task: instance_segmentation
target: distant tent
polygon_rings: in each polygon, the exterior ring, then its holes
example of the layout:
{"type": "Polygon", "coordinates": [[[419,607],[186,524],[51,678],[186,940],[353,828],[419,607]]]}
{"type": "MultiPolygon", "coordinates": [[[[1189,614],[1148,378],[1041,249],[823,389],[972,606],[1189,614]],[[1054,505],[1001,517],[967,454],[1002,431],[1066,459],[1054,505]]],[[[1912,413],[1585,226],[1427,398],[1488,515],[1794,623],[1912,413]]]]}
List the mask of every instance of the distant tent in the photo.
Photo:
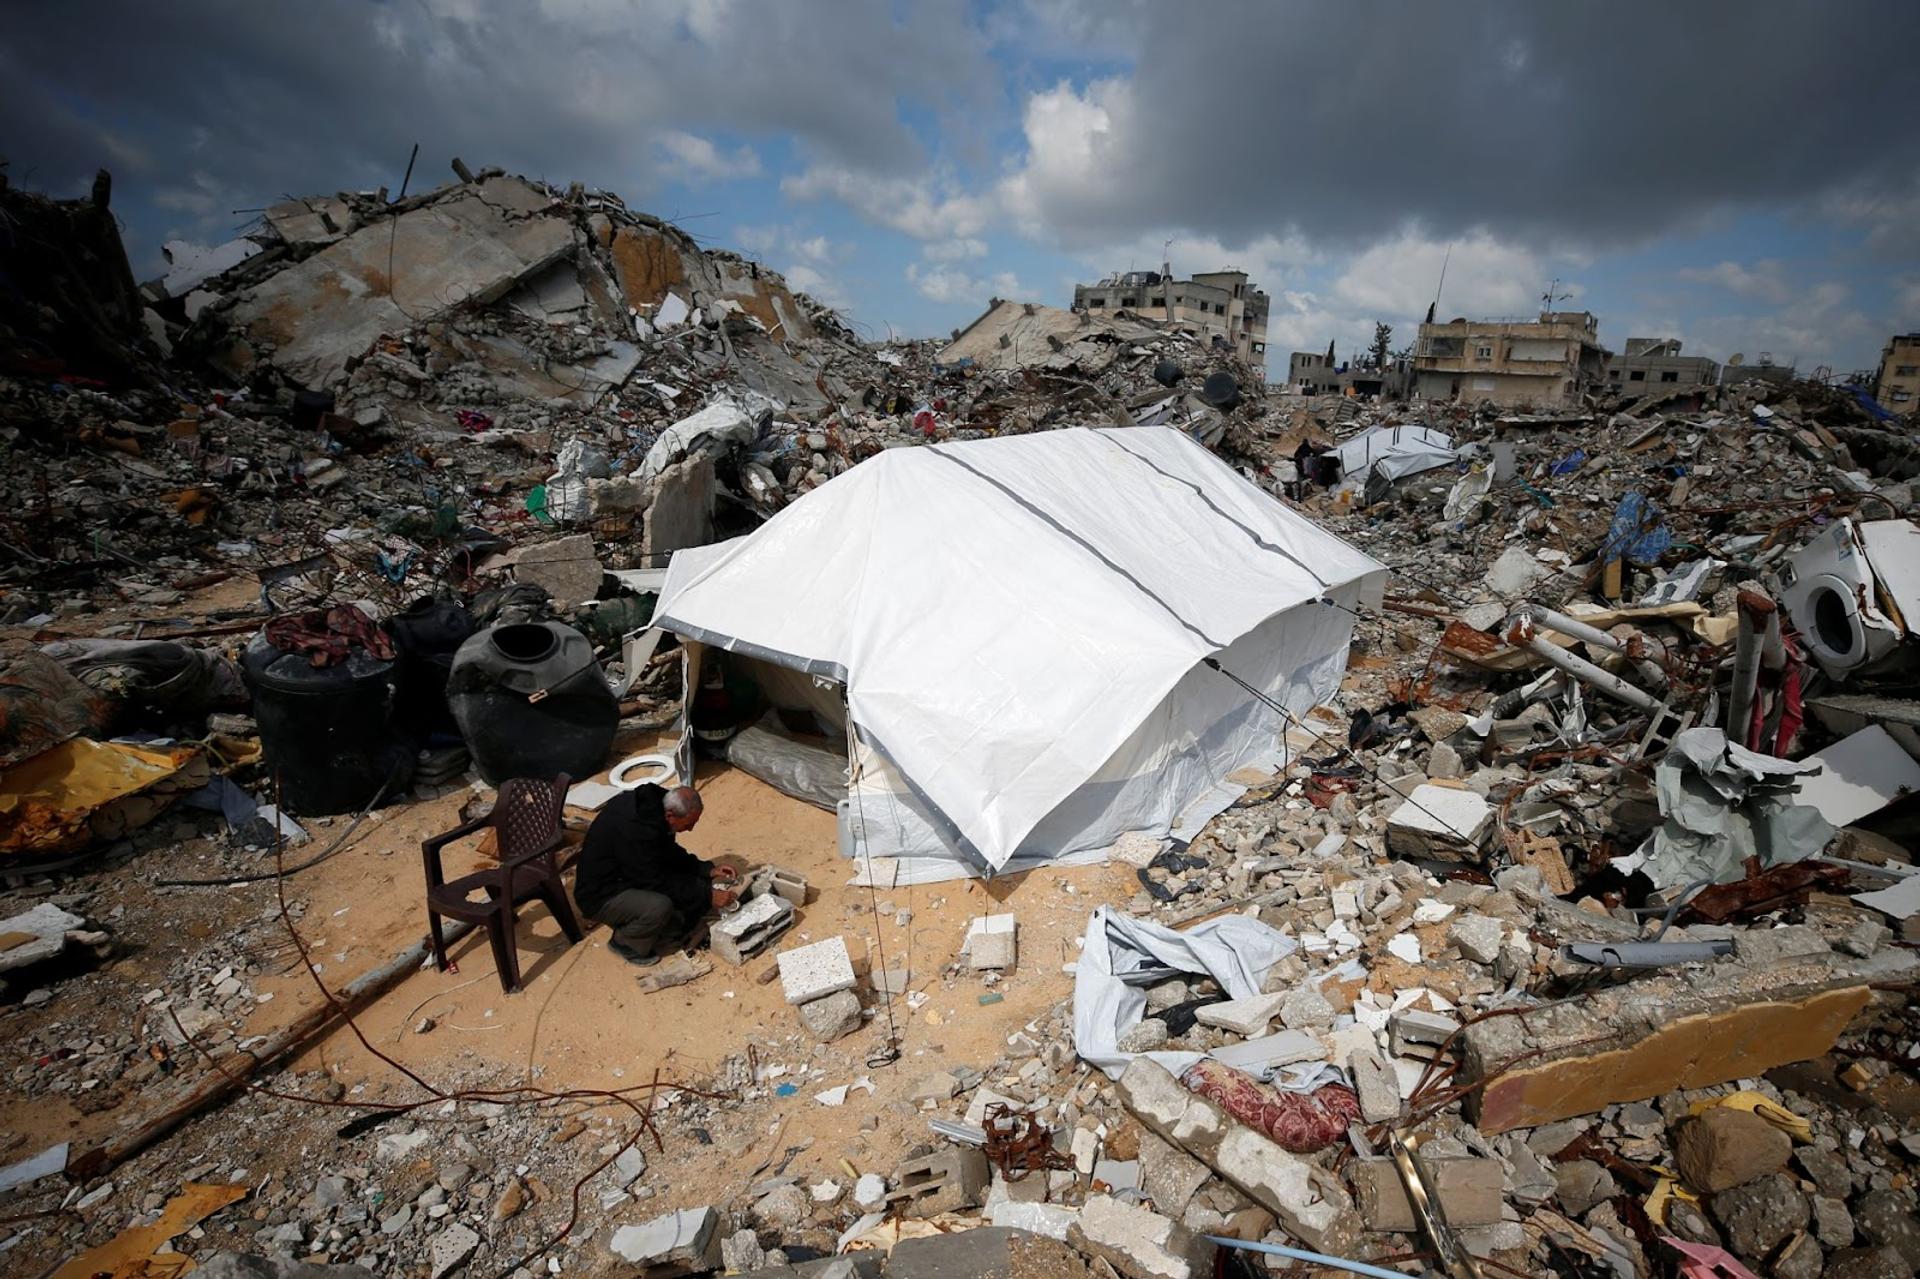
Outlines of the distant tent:
{"type": "MultiPolygon", "coordinates": [[[[756,751],[807,715],[858,772],[852,788],[836,768],[843,850],[899,859],[905,881],[1018,868],[1104,849],[1129,831],[1163,835],[1219,785],[1229,772],[1277,755],[1286,720],[1201,661],[1210,657],[1299,715],[1334,692],[1344,671],[1356,605],[1378,600],[1385,567],[1261,492],[1183,433],[1163,428],[1070,429],[995,440],[887,450],[801,498],[751,535],[674,555],[654,623],[684,639],[696,670],[712,647],[725,650],[729,677],[746,672],[777,711],[762,724],[756,751]]],[[[802,735],[814,761],[831,757],[815,735],[802,735]]]]}

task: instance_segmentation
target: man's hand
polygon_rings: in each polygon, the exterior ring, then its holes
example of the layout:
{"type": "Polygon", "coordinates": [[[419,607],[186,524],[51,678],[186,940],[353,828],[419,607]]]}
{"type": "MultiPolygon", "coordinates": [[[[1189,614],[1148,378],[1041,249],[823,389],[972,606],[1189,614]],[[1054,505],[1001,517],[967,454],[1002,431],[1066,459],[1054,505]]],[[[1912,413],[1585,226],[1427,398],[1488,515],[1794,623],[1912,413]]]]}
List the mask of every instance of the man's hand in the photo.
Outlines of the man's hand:
{"type": "Polygon", "coordinates": [[[712,890],[711,898],[713,907],[718,910],[724,910],[733,905],[737,899],[737,893],[726,889],[716,888],[712,890]]]}
{"type": "Polygon", "coordinates": [[[714,865],[710,871],[710,876],[714,881],[723,882],[734,882],[739,878],[736,868],[726,865],[714,865]]]}

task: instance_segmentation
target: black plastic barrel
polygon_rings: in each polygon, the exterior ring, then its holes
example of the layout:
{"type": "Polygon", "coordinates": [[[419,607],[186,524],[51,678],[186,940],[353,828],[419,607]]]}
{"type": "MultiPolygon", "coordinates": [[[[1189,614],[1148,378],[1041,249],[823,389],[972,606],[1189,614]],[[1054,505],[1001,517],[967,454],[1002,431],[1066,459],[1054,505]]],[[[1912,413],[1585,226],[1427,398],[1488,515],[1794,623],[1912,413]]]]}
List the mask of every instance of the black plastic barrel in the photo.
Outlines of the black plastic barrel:
{"type": "Polygon", "coordinates": [[[415,747],[397,731],[394,721],[398,674],[396,663],[375,658],[356,648],[345,662],[316,669],[307,654],[282,652],[261,635],[255,637],[242,656],[243,675],[253,697],[253,709],[268,767],[277,773],[286,808],[299,815],[318,816],[360,811],[391,777],[390,796],[401,791],[410,779],[415,747]]]}
{"type": "Polygon", "coordinates": [[[435,738],[458,738],[459,730],[446,699],[446,688],[454,657],[463,642],[473,634],[476,627],[466,608],[457,600],[429,597],[419,599],[388,620],[387,627],[399,652],[398,698],[396,704],[396,720],[407,733],[423,742],[435,738]]]}
{"type": "Polygon", "coordinates": [[[549,778],[563,771],[576,780],[591,776],[605,765],[618,723],[618,702],[593,656],[592,643],[578,631],[556,622],[504,624],[475,634],[462,645],[454,659],[447,685],[448,703],[481,776],[493,786],[513,777],[549,778]]]}

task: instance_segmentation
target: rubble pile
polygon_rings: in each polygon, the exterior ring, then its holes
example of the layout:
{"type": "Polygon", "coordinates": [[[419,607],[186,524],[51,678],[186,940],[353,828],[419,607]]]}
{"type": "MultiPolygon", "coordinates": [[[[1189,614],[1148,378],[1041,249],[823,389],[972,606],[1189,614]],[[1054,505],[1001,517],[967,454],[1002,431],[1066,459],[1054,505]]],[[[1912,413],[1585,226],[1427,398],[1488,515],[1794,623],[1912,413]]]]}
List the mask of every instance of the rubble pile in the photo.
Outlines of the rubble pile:
{"type": "MultiPolygon", "coordinates": [[[[1844,389],[1759,381],[1532,413],[1469,403],[1387,404],[1271,391],[1227,349],[1143,320],[1000,300],[948,342],[867,343],[777,275],[596,192],[454,165],[460,181],[403,199],[357,192],[276,203],[242,239],[207,252],[171,245],[168,275],[135,289],[105,215],[108,189],[68,205],[2,190],[10,218],[71,234],[22,290],[92,298],[69,316],[9,300],[0,318],[25,354],[0,374],[0,438],[7,450],[0,701],[0,950],[16,1093],[85,1115],[134,1106],[152,1088],[210,1088],[268,1037],[246,1033],[269,979],[297,969],[308,904],[181,907],[198,940],[119,1022],[50,990],[115,956],[115,932],[137,921],[112,892],[267,882],[261,855],[332,857],[374,808],[489,795],[507,766],[541,731],[482,733],[508,689],[517,715],[605,764],[615,736],[689,725],[728,696],[724,679],[683,691],[683,651],[647,626],[669,556],[746,531],[881,450],[1087,425],[1174,428],[1390,568],[1381,598],[1355,608],[1346,674],[1328,702],[1299,715],[1252,689],[1283,761],[1227,776],[1207,816],[1114,843],[1077,948],[1037,945],[1017,888],[975,913],[945,965],[861,969],[846,937],[807,926],[805,876],[761,865],[711,931],[713,956],[643,974],[647,999],[682,999],[699,979],[775,987],[782,1009],[649,1094],[555,1090],[466,1064],[429,1105],[349,1098],[330,1074],[276,1064],[263,1090],[191,1119],[168,1152],[111,1172],[8,1154],[0,1195],[71,1212],[0,1239],[52,1256],[167,1219],[176,1187],[207,1179],[252,1192],[193,1228],[291,1275],[295,1259],[383,1273],[1013,1274],[1190,1277],[1349,1262],[1471,1274],[1897,1276],[1920,1270],[1920,1034],[1911,1003],[1920,939],[1920,592],[1914,440],[1844,389]],[[353,767],[381,761],[367,809],[285,799],[269,781],[306,734],[266,742],[302,685],[261,654],[361,705],[353,767]],[[922,1014],[930,984],[987,1010],[1035,971],[1072,980],[1073,994],[1006,1023],[985,1060],[899,1052],[894,1021],[922,1014]],[[303,1143],[300,1176],[258,1179],[227,1146],[230,1122],[303,1143]],[[836,1149],[779,1134],[802,1105],[845,1113],[836,1149]],[[732,1185],[685,1175],[687,1153],[721,1148],[753,1172],[732,1185]],[[477,636],[550,638],[527,657],[486,655],[477,636]]],[[[875,897],[872,926],[907,930],[913,912],[875,897]]]]}

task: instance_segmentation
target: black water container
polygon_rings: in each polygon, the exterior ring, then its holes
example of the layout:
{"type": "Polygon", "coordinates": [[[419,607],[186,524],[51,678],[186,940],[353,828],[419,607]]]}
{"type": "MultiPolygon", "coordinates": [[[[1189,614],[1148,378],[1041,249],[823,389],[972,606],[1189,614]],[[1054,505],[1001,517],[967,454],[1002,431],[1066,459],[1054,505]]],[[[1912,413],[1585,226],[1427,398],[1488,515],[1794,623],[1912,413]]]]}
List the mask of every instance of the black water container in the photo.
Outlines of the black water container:
{"type": "Polygon", "coordinates": [[[261,634],[252,640],[242,657],[242,674],[253,696],[253,709],[268,767],[278,775],[286,809],[310,817],[355,812],[367,806],[391,778],[387,796],[399,794],[410,780],[416,747],[396,727],[394,713],[399,675],[396,662],[374,658],[356,646],[344,663],[314,668],[307,654],[280,651],[261,634]]]}
{"type": "Polygon", "coordinates": [[[593,655],[591,642],[578,631],[557,622],[529,622],[492,627],[470,637],[455,655],[447,686],[448,703],[481,776],[493,786],[513,777],[549,778],[563,771],[576,780],[587,778],[604,767],[618,723],[618,703],[593,655]]]}
{"type": "Polygon", "coordinates": [[[450,742],[459,737],[459,730],[447,701],[446,690],[454,658],[462,643],[474,633],[475,625],[466,608],[458,600],[423,597],[389,619],[386,626],[399,652],[399,685],[395,717],[406,732],[423,742],[435,740],[450,742]]]}

